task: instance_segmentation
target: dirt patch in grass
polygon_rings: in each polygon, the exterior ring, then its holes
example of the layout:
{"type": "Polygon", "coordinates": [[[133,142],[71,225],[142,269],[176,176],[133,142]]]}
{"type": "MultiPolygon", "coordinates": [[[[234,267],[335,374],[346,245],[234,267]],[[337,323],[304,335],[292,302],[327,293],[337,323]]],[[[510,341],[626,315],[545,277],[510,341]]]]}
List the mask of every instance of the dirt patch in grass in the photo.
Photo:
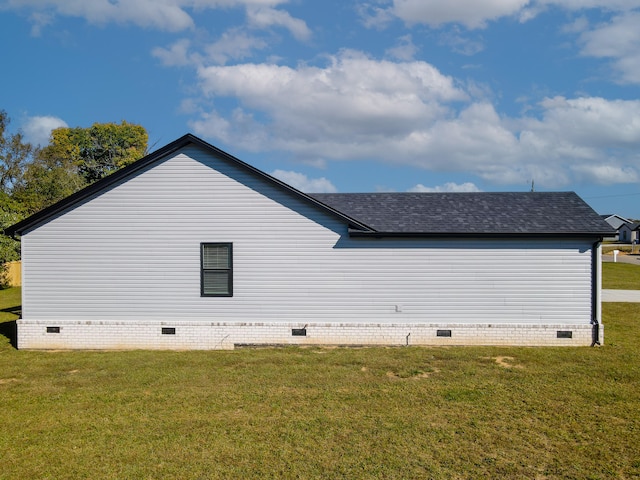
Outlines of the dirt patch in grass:
{"type": "Polygon", "coordinates": [[[426,367],[420,368],[406,368],[399,371],[387,371],[386,376],[390,378],[401,379],[415,379],[428,378],[433,375],[440,372],[440,370],[436,368],[426,367]]]}
{"type": "Polygon", "coordinates": [[[515,358],[511,356],[498,356],[494,357],[484,357],[494,361],[500,366],[508,369],[515,368],[520,369],[524,368],[523,366],[518,364],[514,364],[515,358]]]}

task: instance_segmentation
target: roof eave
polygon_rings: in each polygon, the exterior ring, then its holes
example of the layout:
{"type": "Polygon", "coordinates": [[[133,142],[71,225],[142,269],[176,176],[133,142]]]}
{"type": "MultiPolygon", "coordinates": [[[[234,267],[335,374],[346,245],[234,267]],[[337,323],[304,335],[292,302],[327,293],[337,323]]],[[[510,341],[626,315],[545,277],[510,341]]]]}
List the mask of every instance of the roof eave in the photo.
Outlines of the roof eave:
{"type": "Polygon", "coordinates": [[[371,238],[475,238],[553,238],[563,237],[568,238],[592,238],[601,239],[611,234],[611,232],[542,232],[395,232],[373,231],[362,231],[349,229],[349,233],[350,237],[371,238]]]}

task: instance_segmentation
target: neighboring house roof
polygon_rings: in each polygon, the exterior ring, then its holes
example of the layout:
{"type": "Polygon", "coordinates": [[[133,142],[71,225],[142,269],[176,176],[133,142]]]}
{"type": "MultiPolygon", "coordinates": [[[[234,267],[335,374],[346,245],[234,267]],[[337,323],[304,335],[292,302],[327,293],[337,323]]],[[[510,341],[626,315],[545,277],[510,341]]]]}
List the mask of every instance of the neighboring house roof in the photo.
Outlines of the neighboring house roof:
{"type": "Polygon", "coordinates": [[[640,222],[629,222],[624,225],[620,228],[624,227],[627,228],[632,231],[635,231],[640,230],[640,222]]]}
{"type": "Polygon", "coordinates": [[[576,235],[587,234],[606,235],[614,233],[611,227],[574,192],[517,192],[503,193],[475,192],[471,193],[371,193],[349,194],[310,194],[316,199],[368,225],[377,232],[404,234],[426,233],[433,234],[469,234],[478,235],[505,234],[534,235],[559,234],[576,235]]]}
{"type": "Polygon", "coordinates": [[[7,235],[19,234],[36,227],[89,198],[124,180],[153,163],[191,144],[204,149],[222,160],[237,166],[343,220],[349,226],[351,235],[415,235],[426,236],[451,234],[484,235],[582,235],[597,236],[610,235],[616,232],[574,192],[471,193],[434,193],[306,194],[188,133],[179,139],[105,178],[5,230],[7,235]]]}
{"type": "Polygon", "coordinates": [[[631,222],[627,219],[616,214],[609,214],[607,215],[601,215],[602,218],[615,229],[618,229],[623,225],[631,222]]]}

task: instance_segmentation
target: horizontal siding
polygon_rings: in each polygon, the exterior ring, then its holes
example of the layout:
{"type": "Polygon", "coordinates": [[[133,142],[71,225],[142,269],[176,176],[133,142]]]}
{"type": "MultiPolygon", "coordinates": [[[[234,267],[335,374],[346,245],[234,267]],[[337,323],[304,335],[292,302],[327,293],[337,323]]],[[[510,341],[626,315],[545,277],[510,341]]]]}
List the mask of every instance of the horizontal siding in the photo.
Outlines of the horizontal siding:
{"type": "Polygon", "coordinates": [[[591,316],[591,244],[577,240],[560,242],[547,240],[509,241],[350,239],[344,222],[237,168],[191,147],[23,236],[23,313],[24,319],[98,321],[186,320],[225,321],[299,321],[517,323],[589,323],[591,316]],[[234,297],[200,297],[200,242],[233,242],[234,297]]]}

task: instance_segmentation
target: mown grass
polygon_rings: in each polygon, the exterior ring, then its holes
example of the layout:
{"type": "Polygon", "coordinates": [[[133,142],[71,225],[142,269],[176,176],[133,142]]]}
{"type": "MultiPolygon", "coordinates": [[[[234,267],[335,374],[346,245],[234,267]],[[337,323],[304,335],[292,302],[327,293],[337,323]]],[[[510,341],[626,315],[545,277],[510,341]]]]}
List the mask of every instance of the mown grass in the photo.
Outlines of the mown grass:
{"type": "MultiPolygon", "coordinates": [[[[640,304],[604,304],[606,345],[596,348],[379,348],[351,349],[291,348],[201,352],[33,352],[16,350],[0,335],[0,479],[42,478],[61,479],[179,478],[184,479],[231,478],[490,478],[587,479],[632,478],[640,476],[640,304]]],[[[15,311],[17,290],[0,291],[0,309],[15,311]]],[[[13,314],[4,311],[4,321],[13,314]]]]}
{"type": "Polygon", "coordinates": [[[615,263],[611,262],[606,262],[602,264],[603,268],[603,276],[602,287],[606,289],[625,289],[640,290],[640,265],[619,262],[615,263]]]}

